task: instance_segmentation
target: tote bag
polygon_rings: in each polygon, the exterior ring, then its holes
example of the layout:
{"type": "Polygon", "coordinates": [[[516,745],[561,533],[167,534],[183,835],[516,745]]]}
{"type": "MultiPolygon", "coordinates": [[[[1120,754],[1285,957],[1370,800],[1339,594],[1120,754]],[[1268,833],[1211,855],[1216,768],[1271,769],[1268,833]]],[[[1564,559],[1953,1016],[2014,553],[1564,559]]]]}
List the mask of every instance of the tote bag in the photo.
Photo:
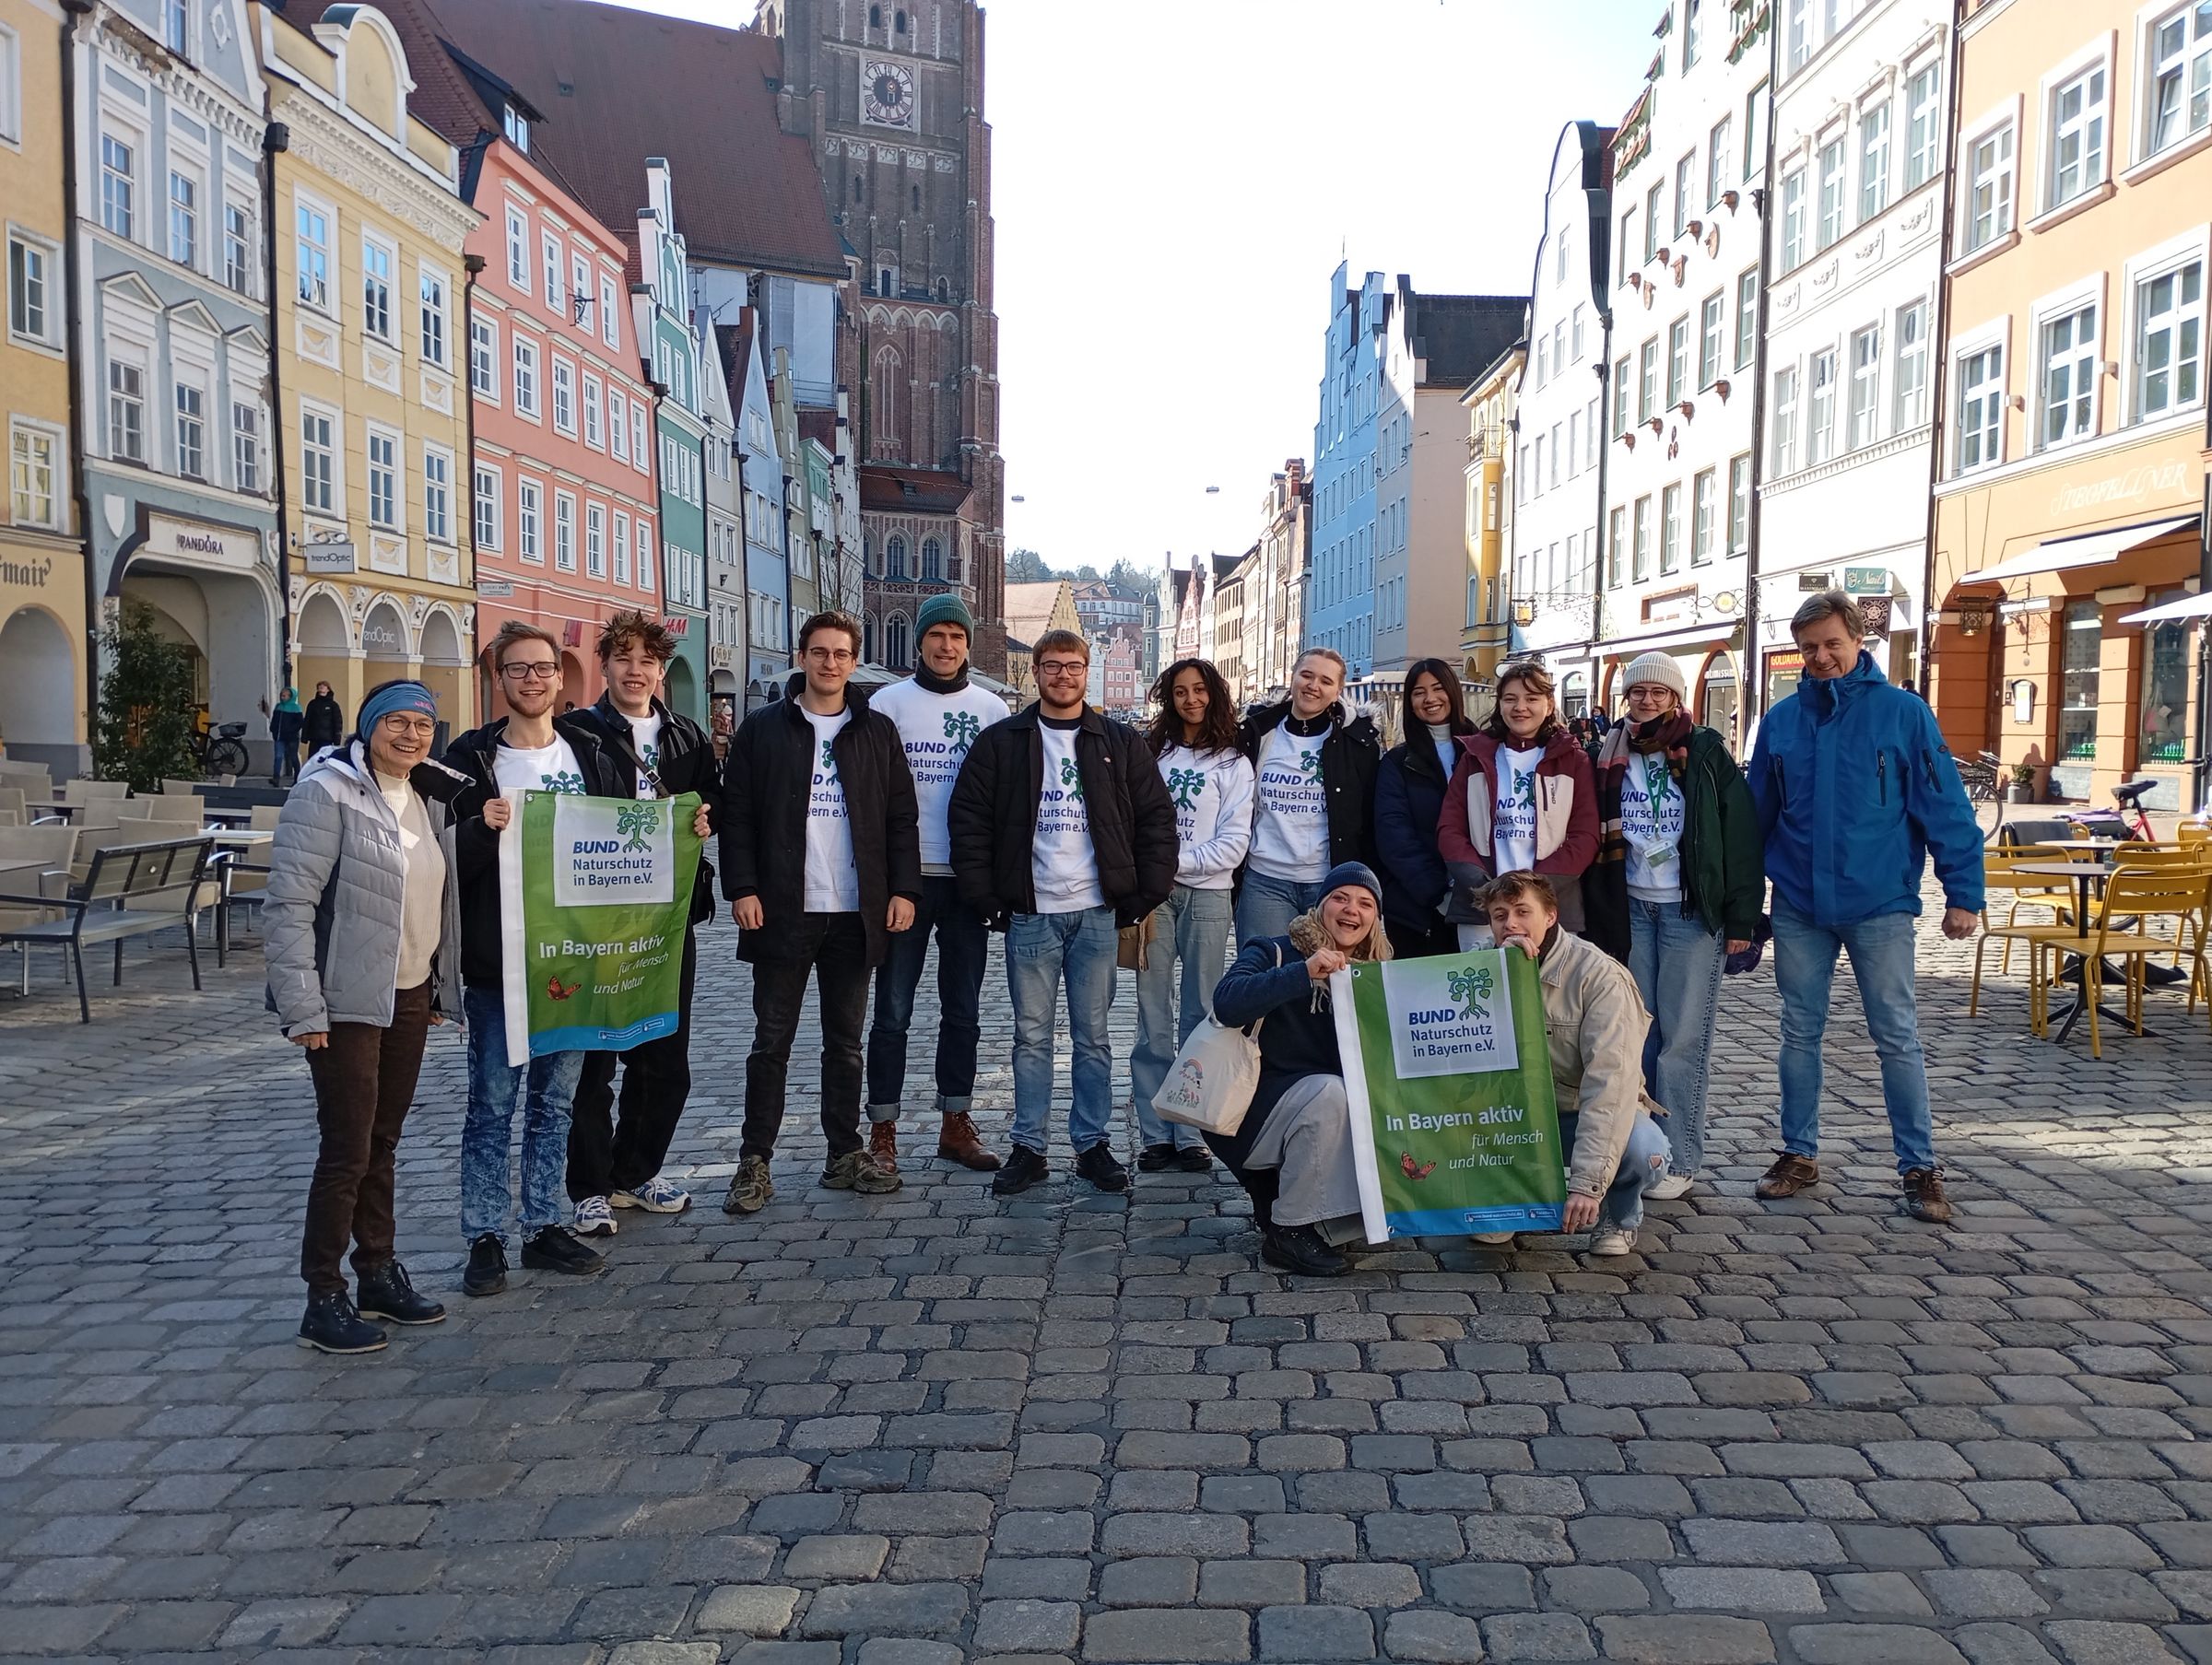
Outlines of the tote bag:
{"type": "MultiPolygon", "coordinates": [[[[1263,1019],[1247,1031],[1219,1024],[1210,1014],[1201,1020],[1182,1045],[1152,1104],[1162,1120],[1225,1137],[1237,1132],[1254,1096],[1261,1065],[1257,1037],[1263,1019]]],[[[1283,962],[1279,946],[1276,952],[1278,969],[1283,962]]]]}

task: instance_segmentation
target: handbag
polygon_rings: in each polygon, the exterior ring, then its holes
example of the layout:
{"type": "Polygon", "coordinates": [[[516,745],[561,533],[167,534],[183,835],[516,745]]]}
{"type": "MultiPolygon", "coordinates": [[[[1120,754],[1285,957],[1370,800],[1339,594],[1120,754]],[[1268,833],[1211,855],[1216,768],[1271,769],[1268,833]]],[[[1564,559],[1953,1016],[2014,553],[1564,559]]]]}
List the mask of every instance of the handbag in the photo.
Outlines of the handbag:
{"type": "Polygon", "coordinates": [[[1117,934],[1117,968],[1140,971],[1146,968],[1148,952],[1155,940],[1157,932],[1157,909],[1135,924],[1121,927],[1117,934]]]}
{"type": "MultiPolygon", "coordinates": [[[[1182,1044],[1152,1105],[1162,1120],[1227,1138],[1239,1131],[1256,1090],[1261,1063],[1257,1037],[1264,1018],[1252,1024],[1250,1030],[1221,1025],[1209,1012],[1182,1044]]],[[[1279,944],[1276,950],[1277,968],[1284,964],[1279,944]]]]}

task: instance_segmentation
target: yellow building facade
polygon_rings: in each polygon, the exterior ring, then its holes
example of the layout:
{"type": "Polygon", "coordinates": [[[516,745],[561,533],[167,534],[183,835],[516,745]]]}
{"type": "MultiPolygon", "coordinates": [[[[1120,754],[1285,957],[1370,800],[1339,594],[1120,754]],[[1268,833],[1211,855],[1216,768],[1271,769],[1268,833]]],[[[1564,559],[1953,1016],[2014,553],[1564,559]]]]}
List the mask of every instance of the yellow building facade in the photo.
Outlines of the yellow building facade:
{"type": "Polygon", "coordinates": [[[275,121],[285,126],[286,147],[276,155],[271,209],[276,219],[276,360],[287,491],[288,594],[295,683],[304,695],[327,680],[349,714],[366,688],[397,676],[418,676],[438,695],[441,715],[456,733],[477,721],[476,680],[471,672],[475,629],[465,240],[480,217],[460,199],[456,148],[406,107],[413,79],[397,33],[373,6],[265,8],[253,7],[275,121]]]}
{"type": "Polygon", "coordinates": [[[0,221],[5,223],[6,316],[0,340],[0,417],[7,450],[7,489],[0,498],[0,745],[11,759],[46,762],[59,777],[74,774],[83,762],[89,703],[84,556],[73,481],[65,249],[68,213],[65,187],[61,38],[65,13],[53,0],[0,0],[0,221]]]}
{"type": "Polygon", "coordinates": [[[1511,548],[1512,425],[1524,355],[1517,346],[1501,356],[1461,397],[1468,415],[1467,456],[1465,472],[1465,607],[1460,640],[1463,676],[1471,681],[1489,684],[1509,651],[1512,615],[1511,576],[1505,569],[1506,551],[1511,548]]]}
{"type": "Polygon", "coordinates": [[[2203,6],[2101,0],[1984,0],[1961,21],[1934,557],[1931,698],[1955,752],[1994,751],[2053,796],[2101,803],[2123,780],[2155,778],[2151,808],[2189,807],[2188,760],[2205,749],[2194,709],[2201,633],[2190,623],[2131,624],[2128,616],[2196,592],[2206,572],[2206,291],[2212,258],[2212,20],[2203,6]]]}

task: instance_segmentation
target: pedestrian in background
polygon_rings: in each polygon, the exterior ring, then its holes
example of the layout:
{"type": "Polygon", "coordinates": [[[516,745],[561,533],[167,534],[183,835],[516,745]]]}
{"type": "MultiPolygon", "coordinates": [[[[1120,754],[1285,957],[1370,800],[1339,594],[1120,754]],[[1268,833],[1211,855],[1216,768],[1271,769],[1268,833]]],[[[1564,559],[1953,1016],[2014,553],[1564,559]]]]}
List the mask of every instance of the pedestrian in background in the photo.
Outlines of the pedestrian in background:
{"type": "Polygon", "coordinates": [[[1828,591],[1807,599],[1791,622],[1804,666],[1798,689],[1774,706],[1759,727],[1747,779],[1765,841],[1781,1015],[1780,1080],[1783,1151],[1755,1189],[1762,1199],[1786,1198],[1817,1182],[1823,1042],[1836,960],[1847,949],[1877,1056],[1906,1209],[1916,1218],[1944,1224],[1952,1214],[1934,1151],[1924,1050],[1917,1022],[1913,944],[1923,874],[1930,856],[1947,897],[1940,930],[1954,941],[1972,935],[1983,900],[1982,834],[1953,760],[1926,703],[1888,683],[1860,643],[1865,631],[1858,604],[1843,592],[1828,591]]]}
{"type": "Polygon", "coordinates": [[[1740,769],[1719,733],[1693,722],[1686,708],[1688,684],[1677,660],[1655,651],[1640,656],[1626,668],[1626,718],[1603,742],[1595,768],[1602,842],[1583,885],[1589,937],[1629,967],[1652,1021],[1644,1042],[1643,1076],[1648,1091],[1667,1111],[1673,1171],[1645,1193],[1661,1201],[1689,1190],[1701,1167],[1712,1038],[1725,958],[1751,947],[1763,905],[1765,876],[1757,812],[1740,769]]]}
{"type": "Polygon", "coordinates": [[[1424,659],[1408,669],[1404,685],[1402,727],[1406,740],[1381,756],[1375,779],[1373,842],[1383,889],[1384,920],[1395,958],[1410,958],[1456,952],[1458,933],[1447,916],[1453,886],[1437,842],[1444,793],[1460,758],[1459,741],[1478,732],[1465,714],[1459,675],[1441,659],[1424,659]]]}
{"type": "Polygon", "coordinates": [[[1580,933],[1584,922],[1579,881],[1597,852],[1598,821],[1591,761],[1559,720],[1550,674],[1532,661],[1506,664],[1498,674],[1495,710],[1477,733],[1460,738],[1460,757],[1443,802],[1437,844],[1454,885],[1451,910],[1462,949],[1488,942],[1488,920],[1482,895],[1492,880],[1512,872],[1534,872],[1547,876],[1563,924],[1580,933]]]}
{"type": "Polygon", "coordinates": [[[311,757],[323,750],[339,744],[344,736],[344,717],[342,709],[327,681],[318,681],[314,686],[314,692],[304,708],[301,739],[306,755],[311,757]]]}
{"type": "Polygon", "coordinates": [[[288,1038],[304,1049],[316,1094],[320,1143],[307,1202],[300,1266],[310,1296],[299,1334],[302,1345],[341,1354],[385,1347],[387,1334],[369,1319],[423,1325],[443,1319],[443,1306],[416,1292],[395,1253],[395,1152],[416,1088],[428,1027],[461,1014],[459,907],[453,829],[445,801],[460,781],[427,757],[438,722],[435,700],[423,684],[397,680],[371,690],[352,745],[314,758],[281,809],[264,898],[268,1002],[288,1038]],[[359,1298],[350,1297],[342,1264],[350,1241],[359,1298]]]}
{"type": "Polygon", "coordinates": [[[1155,682],[1150,696],[1158,709],[1146,738],[1174,807],[1179,850],[1174,889],[1149,918],[1150,940],[1142,944],[1136,977],[1138,1030],[1130,1061],[1131,1090],[1142,1144],[1137,1166],[1145,1171],[1207,1172],[1212,1162],[1199,1130],[1165,1122],[1152,1104],[1182,1044],[1210,1011],[1213,992],[1225,969],[1235,872],[1247,853],[1253,801],[1253,767],[1237,748],[1238,719],[1228,687],[1215,665],[1200,658],[1173,662],[1155,682]],[[1174,973],[1182,964],[1179,1014],[1174,973]]]}
{"type": "Polygon", "coordinates": [[[1371,719],[1348,716],[1340,699],[1347,668],[1341,656],[1328,648],[1308,648],[1295,661],[1288,699],[1253,709],[1240,727],[1240,747],[1255,769],[1255,807],[1250,849],[1235,908],[1239,946],[1284,934],[1291,919],[1318,906],[1326,873],[1341,862],[1367,862],[1371,851],[1371,817],[1380,743],[1371,719]]]}
{"type": "Polygon", "coordinates": [[[303,714],[293,687],[285,686],[275,709],[270,714],[269,728],[273,743],[272,785],[280,785],[297,781],[300,769],[300,743],[303,729],[303,714]]]}

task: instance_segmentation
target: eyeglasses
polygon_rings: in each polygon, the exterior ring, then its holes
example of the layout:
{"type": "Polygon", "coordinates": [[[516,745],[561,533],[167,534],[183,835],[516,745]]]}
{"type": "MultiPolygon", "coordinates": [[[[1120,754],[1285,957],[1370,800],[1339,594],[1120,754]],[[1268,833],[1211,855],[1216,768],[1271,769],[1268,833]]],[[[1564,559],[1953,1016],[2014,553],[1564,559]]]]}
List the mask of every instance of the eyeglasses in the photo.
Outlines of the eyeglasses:
{"type": "Polygon", "coordinates": [[[1087,674],[1088,667],[1088,662],[1067,661],[1039,662],[1035,668],[1040,674],[1049,676],[1076,675],[1087,674]]]}
{"type": "Polygon", "coordinates": [[[393,713],[385,715],[382,723],[386,735],[391,738],[434,738],[437,725],[432,719],[393,713]]]}
{"type": "Polygon", "coordinates": [[[805,651],[804,657],[810,661],[830,663],[846,663],[854,661],[857,656],[850,650],[838,650],[824,648],[809,648],[805,651]]]}
{"type": "Polygon", "coordinates": [[[502,675],[518,680],[552,681],[559,675],[559,667],[557,662],[506,663],[500,667],[502,675]]]}

